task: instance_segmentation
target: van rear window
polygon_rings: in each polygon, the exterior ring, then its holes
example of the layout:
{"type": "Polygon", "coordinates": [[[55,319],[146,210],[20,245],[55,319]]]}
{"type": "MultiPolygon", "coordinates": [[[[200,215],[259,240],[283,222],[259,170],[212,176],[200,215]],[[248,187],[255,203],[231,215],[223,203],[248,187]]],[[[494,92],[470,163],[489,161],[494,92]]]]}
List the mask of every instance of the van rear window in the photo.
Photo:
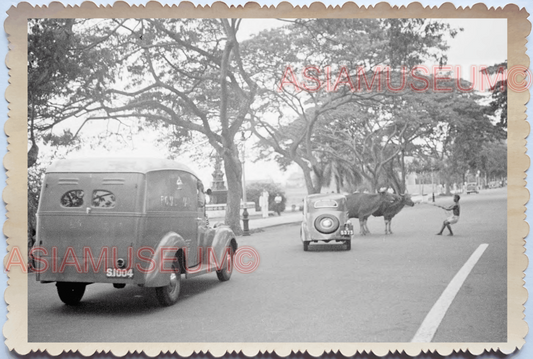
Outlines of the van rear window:
{"type": "Polygon", "coordinates": [[[94,190],[92,196],[92,207],[101,208],[114,208],[116,204],[116,199],[115,195],[111,192],[106,190],[94,190]]]}
{"type": "Polygon", "coordinates": [[[60,200],[61,204],[61,206],[66,207],[81,207],[83,204],[84,191],[82,190],[71,190],[63,194],[60,200]]]}

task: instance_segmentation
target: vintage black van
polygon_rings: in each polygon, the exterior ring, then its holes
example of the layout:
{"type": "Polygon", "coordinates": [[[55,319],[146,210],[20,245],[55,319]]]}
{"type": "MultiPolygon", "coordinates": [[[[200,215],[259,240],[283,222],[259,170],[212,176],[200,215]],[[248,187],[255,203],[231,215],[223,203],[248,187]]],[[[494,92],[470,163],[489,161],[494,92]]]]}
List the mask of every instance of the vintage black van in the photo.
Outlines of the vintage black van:
{"type": "Polygon", "coordinates": [[[76,159],[59,161],[47,169],[42,187],[38,210],[36,242],[31,252],[35,265],[37,280],[43,283],[55,282],[60,299],[68,305],[77,304],[81,299],[89,283],[109,283],[120,289],[129,284],[155,288],[156,295],[161,305],[173,305],[178,299],[182,275],[187,278],[214,271],[222,282],[229,280],[233,269],[233,256],[238,247],[235,236],[230,227],[222,225],[212,228],[205,213],[205,196],[203,184],[188,167],[170,160],[137,158],[76,159]]]}

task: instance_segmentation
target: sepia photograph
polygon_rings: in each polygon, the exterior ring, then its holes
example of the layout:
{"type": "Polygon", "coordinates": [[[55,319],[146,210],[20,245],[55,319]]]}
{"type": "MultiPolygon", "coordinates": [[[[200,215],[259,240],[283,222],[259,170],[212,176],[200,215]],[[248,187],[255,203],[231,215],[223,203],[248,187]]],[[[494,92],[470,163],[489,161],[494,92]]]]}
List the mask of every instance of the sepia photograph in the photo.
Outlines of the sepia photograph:
{"type": "Polygon", "coordinates": [[[25,22],[27,177],[20,180],[27,188],[27,220],[17,233],[24,245],[20,252],[27,264],[26,345],[47,348],[49,344],[97,343],[99,349],[111,343],[274,343],[294,345],[374,343],[389,348],[439,348],[439,344],[458,350],[473,343],[486,350],[514,346],[523,339],[521,310],[522,284],[516,284],[523,269],[523,238],[512,233],[524,228],[523,209],[511,200],[523,168],[510,169],[509,152],[520,150],[510,134],[519,118],[511,115],[508,93],[527,93],[529,70],[510,56],[509,16],[297,16],[252,18],[244,16],[123,16],[96,11],[97,16],[28,16],[25,22]]]}

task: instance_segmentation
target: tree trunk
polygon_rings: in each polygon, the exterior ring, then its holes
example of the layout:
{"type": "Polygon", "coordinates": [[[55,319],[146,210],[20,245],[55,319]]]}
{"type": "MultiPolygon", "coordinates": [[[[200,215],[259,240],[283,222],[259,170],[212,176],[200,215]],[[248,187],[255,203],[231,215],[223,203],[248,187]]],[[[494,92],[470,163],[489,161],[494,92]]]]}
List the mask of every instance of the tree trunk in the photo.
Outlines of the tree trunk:
{"type": "Polygon", "coordinates": [[[378,180],[377,176],[374,176],[372,181],[371,184],[371,193],[377,193],[379,190],[378,185],[379,187],[378,181],[379,183],[379,178],[378,180]]]}
{"type": "Polygon", "coordinates": [[[236,146],[233,145],[230,149],[225,149],[223,155],[225,172],[227,181],[228,189],[226,210],[225,219],[225,224],[229,225],[236,235],[242,233],[240,222],[240,206],[242,195],[242,167],[238,157],[238,152],[236,146]]]}
{"type": "Polygon", "coordinates": [[[400,176],[401,174],[400,183],[401,187],[400,191],[402,191],[399,193],[406,193],[406,188],[407,190],[406,184],[406,180],[405,182],[406,177],[405,158],[405,151],[403,150],[401,151],[400,164],[400,176]]]}
{"type": "Polygon", "coordinates": [[[377,193],[379,190],[378,185],[379,187],[379,181],[380,169],[378,168],[373,169],[375,170],[370,171],[371,173],[371,179],[370,183],[371,187],[371,193],[377,193]]]}
{"type": "Polygon", "coordinates": [[[305,167],[301,167],[304,173],[304,177],[308,194],[315,194],[320,192],[320,188],[317,189],[313,181],[312,171],[306,166],[305,167]]]}
{"type": "Polygon", "coordinates": [[[387,164],[387,167],[385,167],[388,177],[388,178],[393,189],[397,194],[403,193],[401,181],[396,174],[394,170],[394,159],[387,164]]]}
{"type": "Polygon", "coordinates": [[[315,194],[320,193],[321,188],[319,183],[315,186],[314,182],[313,184],[312,172],[311,167],[310,169],[307,163],[307,162],[300,160],[294,160],[295,163],[302,169],[307,190],[308,194],[315,194]]]}

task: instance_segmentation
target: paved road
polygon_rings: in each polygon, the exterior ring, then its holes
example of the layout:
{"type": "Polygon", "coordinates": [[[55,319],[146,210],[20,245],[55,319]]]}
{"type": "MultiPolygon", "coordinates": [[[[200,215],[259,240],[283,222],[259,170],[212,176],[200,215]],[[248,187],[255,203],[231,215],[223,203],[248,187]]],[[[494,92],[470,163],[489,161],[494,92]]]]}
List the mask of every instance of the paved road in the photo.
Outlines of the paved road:
{"type": "MultiPolygon", "coordinates": [[[[385,236],[382,218],[371,218],[368,225],[372,234],[364,237],[355,235],[350,252],[339,244],[312,244],[309,252],[303,252],[296,224],[273,227],[249,237],[239,237],[239,246],[253,246],[260,255],[260,267],[251,274],[234,273],[230,281],[221,284],[213,273],[184,281],[180,300],[174,307],[161,308],[150,290],[131,286],[117,290],[108,285],[94,284],[88,287],[81,305],[74,307],[64,306],[57,297],[54,284],[38,284],[29,276],[29,342],[36,342],[208,342],[410,342],[429,312],[456,274],[481,244],[489,245],[472,268],[437,328],[433,341],[446,342],[498,342],[506,340],[506,189],[499,189],[463,196],[461,202],[461,220],[453,227],[456,235],[452,237],[435,235],[445,217],[444,210],[424,204],[404,209],[392,222],[393,235],[385,236]]],[[[451,198],[439,199],[442,204],[451,198]]]]}

